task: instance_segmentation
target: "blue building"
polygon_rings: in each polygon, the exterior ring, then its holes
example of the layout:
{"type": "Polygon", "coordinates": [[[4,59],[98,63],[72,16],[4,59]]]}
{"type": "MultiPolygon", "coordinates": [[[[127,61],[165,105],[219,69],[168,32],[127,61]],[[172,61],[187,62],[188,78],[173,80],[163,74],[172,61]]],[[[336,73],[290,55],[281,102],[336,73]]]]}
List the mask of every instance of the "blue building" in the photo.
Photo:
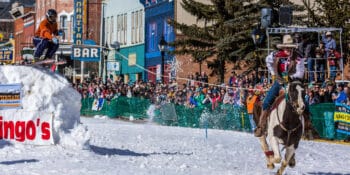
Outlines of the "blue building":
{"type": "MultiPolygon", "coordinates": [[[[145,66],[148,71],[145,72],[147,80],[154,82],[161,81],[161,76],[162,58],[160,49],[158,46],[162,36],[164,36],[165,41],[169,43],[175,40],[175,32],[172,26],[169,25],[167,21],[170,19],[174,19],[174,0],[138,0],[144,5],[145,11],[145,66]]],[[[174,57],[166,53],[165,52],[164,61],[164,66],[165,82],[169,81],[169,76],[172,72],[170,70],[170,63],[173,61],[174,57]]],[[[174,48],[167,47],[168,51],[174,48]]]]}
{"type": "Polygon", "coordinates": [[[111,1],[105,1],[104,10],[105,10],[104,21],[105,21],[104,38],[103,43],[112,44],[115,42],[119,42],[120,46],[119,54],[115,53],[116,52],[109,53],[107,61],[107,75],[114,80],[121,78],[127,83],[134,82],[138,80],[144,80],[145,76],[145,65],[144,26],[144,6],[137,0],[115,0],[111,1]]]}

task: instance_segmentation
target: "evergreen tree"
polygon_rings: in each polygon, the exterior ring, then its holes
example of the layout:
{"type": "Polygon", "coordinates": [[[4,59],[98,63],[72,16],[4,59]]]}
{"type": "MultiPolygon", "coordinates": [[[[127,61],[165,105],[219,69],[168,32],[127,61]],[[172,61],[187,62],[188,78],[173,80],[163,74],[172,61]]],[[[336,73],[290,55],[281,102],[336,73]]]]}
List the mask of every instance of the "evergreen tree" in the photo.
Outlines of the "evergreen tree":
{"type": "Polygon", "coordinates": [[[305,6],[308,13],[308,19],[306,23],[308,27],[334,27],[343,29],[343,34],[342,39],[344,39],[342,43],[346,53],[350,51],[348,49],[345,45],[350,42],[350,0],[315,0],[314,3],[310,3],[306,0],[302,1],[305,6]]]}
{"type": "MultiPolygon", "coordinates": [[[[191,25],[181,24],[175,21],[169,22],[185,36],[172,43],[176,48],[173,54],[189,54],[193,56],[197,62],[203,61],[212,56],[216,56],[214,60],[210,61],[207,60],[208,66],[212,71],[211,75],[218,75],[219,82],[223,83],[226,70],[226,62],[238,63],[236,62],[243,59],[255,59],[254,61],[250,61],[250,67],[258,67],[264,61],[260,61],[265,57],[256,58],[255,52],[255,47],[252,41],[251,34],[252,29],[257,27],[260,21],[260,10],[264,7],[269,7],[273,9],[274,14],[278,14],[278,10],[281,5],[291,5],[295,10],[299,11],[303,8],[287,1],[277,0],[261,0],[257,1],[249,0],[211,0],[211,4],[206,4],[193,0],[182,0],[181,6],[192,15],[196,17],[198,21],[204,22],[204,26],[199,26],[195,24],[191,25]]],[[[271,24],[276,27],[278,23],[271,24]]],[[[278,20],[278,15],[274,17],[278,20]]]]}

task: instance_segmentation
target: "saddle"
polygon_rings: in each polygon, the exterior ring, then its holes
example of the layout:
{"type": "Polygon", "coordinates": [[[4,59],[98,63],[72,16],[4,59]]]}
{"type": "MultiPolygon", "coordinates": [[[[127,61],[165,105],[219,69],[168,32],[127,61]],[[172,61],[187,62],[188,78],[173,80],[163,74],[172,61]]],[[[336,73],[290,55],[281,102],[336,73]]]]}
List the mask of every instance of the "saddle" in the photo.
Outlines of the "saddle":
{"type": "Polygon", "coordinates": [[[285,93],[284,92],[280,92],[279,96],[277,97],[272,105],[268,111],[267,115],[268,113],[268,117],[272,111],[276,108],[277,108],[277,107],[282,101],[285,97],[285,93]]]}

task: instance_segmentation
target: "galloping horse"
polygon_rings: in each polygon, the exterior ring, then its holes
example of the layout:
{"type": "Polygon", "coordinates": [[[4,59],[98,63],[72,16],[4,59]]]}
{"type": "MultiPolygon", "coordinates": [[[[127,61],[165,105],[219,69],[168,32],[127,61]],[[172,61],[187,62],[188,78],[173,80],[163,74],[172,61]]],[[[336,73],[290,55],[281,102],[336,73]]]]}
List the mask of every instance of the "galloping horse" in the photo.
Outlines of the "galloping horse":
{"type": "MultiPolygon", "coordinates": [[[[276,100],[276,101],[272,107],[271,112],[269,116],[267,130],[267,134],[259,138],[262,148],[266,155],[267,161],[267,168],[274,169],[274,163],[280,163],[282,159],[279,145],[281,144],[285,146],[286,152],[281,166],[277,172],[278,175],[282,175],[287,165],[294,167],[296,163],[295,158],[295,151],[297,148],[300,140],[304,131],[304,123],[303,112],[305,108],[304,100],[305,93],[302,82],[298,81],[293,81],[287,85],[285,94],[281,95],[276,100]],[[267,138],[272,149],[272,151],[270,151],[266,140],[267,138]]],[[[254,118],[257,122],[261,112],[258,105],[254,112],[254,118]]]]}

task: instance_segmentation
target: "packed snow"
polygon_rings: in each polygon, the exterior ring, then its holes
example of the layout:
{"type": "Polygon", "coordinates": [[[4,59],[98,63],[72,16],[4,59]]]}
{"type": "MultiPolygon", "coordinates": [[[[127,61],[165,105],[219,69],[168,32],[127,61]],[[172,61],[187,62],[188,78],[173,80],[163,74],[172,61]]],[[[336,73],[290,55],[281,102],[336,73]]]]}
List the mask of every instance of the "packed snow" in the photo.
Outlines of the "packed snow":
{"type": "MultiPolygon", "coordinates": [[[[252,134],[232,131],[210,130],[206,139],[204,129],[197,129],[161,126],[149,122],[145,123],[136,123],[114,120],[104,117],[88,118],[82,117],[80,122],[88,128],[91,137],[89,146],[83,149],[73,143],[69,145],[40,146],[13,144],[3,141],[0,145],[0,164],[1,174],[20,175],[48,174],[53,175],[69,174],[74,175],[116,175],[143,174],[156,175],[199,175],[203,174],[216,175],[254,175],[273,174],[276,170],[268,170],[265,163],[265,159],[257,139],[252,134]]],[[[285,174],[292,175],[301,175],[305,174],[316,175],[335,175],[350,174],[350,146],[309,141],[301,141],[300,146],[297,151],[296,156],[297,165],[293,169],[287,168],[285,174]]],[[[85,130],[81,130],[74,135],[83,135],[85,130]]]]}
{"type": "MultiPolygon", "coordinates": [[[[86,117],[80,117],[79,111],[80,105],[80,99],[72,89],[64,78],[60,76],[41,69],[26,67],[21,68],[1,66],[0,71],[0,77],[1,83],[23,83],[24,92],[23,103],[23,110],[55,112],[54,127],[59,139],[52,145],[41,146],[0,139],[0,174],[9,175],[59,175],[63,174],[76,175],[139,175],[200,175],[204,174],[215,175],[245,175],[274,174],[279,165],[273,170],[267,169],[264,155],[257,139],[251,133],[217,130],[211,129],[206,133],[204,129],[199,129],[159,126],[151,121],[139,122],[129,122],[112,119],[104,116],[86,117]]],[[[296,152],[296,168],[286,168],[285,174],[292,175],[333,175],[350,174],[350,146],[338,144],[310,141],[301,141],[296,152]]]]}
{"type": "Polygon", "coordinates": [[[53,135],[55,143],[57,143],[72,129],[79,123],[80,118],[81,96],[62,75],[51,72],[50,70],[34,66],[12,66],[9,65],[5,66],[0,66],[0,84],[22,84],[22,109],[11,110],[7,110],[6,113],[22,113],[24,118],[28,112],[38,111],[50,114],[53,113],[54,117],[53,135]]]}

